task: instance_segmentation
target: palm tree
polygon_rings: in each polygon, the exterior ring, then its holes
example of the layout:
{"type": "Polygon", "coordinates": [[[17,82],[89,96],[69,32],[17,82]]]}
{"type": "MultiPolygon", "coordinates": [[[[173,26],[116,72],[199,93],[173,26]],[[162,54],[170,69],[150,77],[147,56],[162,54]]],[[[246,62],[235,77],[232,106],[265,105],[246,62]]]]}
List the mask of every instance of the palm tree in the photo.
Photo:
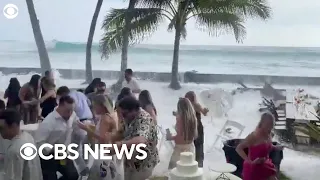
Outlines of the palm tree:
{"type": "Polygon", "coordinates": [[[47,50],[45,44],[42,34],[40,26],[39,21],[36,14],[33,2],[33,0],[26,0],[26,2],[28,10],[31,23],[35,40],[37,47],[40,60],[40,63],[42,74],[46,73],[44,72],[51,69],[51,66],[47,50]]]}
{"type": "Polygon", "coordinates": [[[87,43],[86,48],[86,83],[90,83],[93,79],[92,67],[91,56],[91,51],[93,39],[94,34],[98,17],[100,12],[103,1],[104,0],[98,0],[97,3],[93,16],[90,27],[87,43]]]}
{"type": "Polygon", "coordinates": [[[135,5],[137,0],[130,0],[129,3],[128,8],[124,11],[123,16],[122,22],[120,22],[114,23],[113,19],[115,18],[114,15],[118,15],[113,12],[110,13],[106,16],[104,21],[102,27],[105,31],[104,37],[102,38],[100,42],[100,46],[103,58],[108,58],[110,54],[117,51],[121,48],[121,60],[120,75],[118,80],[115,85],[114,83],[113,90],[115,91],[119,91],[121,87],[121,84],[124,79],[124,77],[123,73],[125,69],[127,69],[128,52],[129,42],[129,38],[130,26],[129,26],[131,19],[130,14],[131,16],[131,12],[135,7],[135,5]],[[121,23],[121,30],[117,31],[117,36],[113,36],[118,27],[117,28],[117,23],[121,23]],[[118,36],[122,36],[124,38],[122,38],[118,36]]]}
{"type": "Polygon", "coordinates": [[[100,48],[103,58],[108,58],[110,54],[114,53],[121,49],[121,64],[120,73],[121,73],[117,82],[113,87],[113,91],[118,91],[121,87],[121,85],[124,79],[124,72],[127,68],[128,54],[128,47],[143,40],[143,39],[147,37],[147,32],[151,33],[151,32],[155,31],[162,18],[160,13],[161,9],[155,8],[136,8],[137,2],[144,2],[144,0],[130,0],[129,4],[127,9],[112,9],[109,13],[105,18],[102,27],[105,32],[103,37],[100,41],[100,48]]]}
{"type": "MultiPolygon", "coordinates": [[[[139,0],[139,5],[146,8],[135,8],[130,25],[131,26],[129,40],[141,40],[141,34],[153,32],[165,17],[169,21],[168,30],[175,30],[174,50],[173,54],[171,84],[168,86],[173,89],[180,89],[181,87],[178,74],[179,56],[179,50],[181,38],[186,38],[186,24],[190,18],[194,18],[199,25],[200,28],[205,29],[211,35],[216,35],[223,31],[228,33],[228,32],[232,31],[237,42],[241,42],[245,36],[246,32],[245,28],[243,24],[246,18],[253,17],[251,18],[257,17],[265,20],[269,18],[271,9],[267,4],[266,0],[139,0]]],[[[105,36],[101,41],[106,48],[101,49],[103,54],[109,54],[117,50],[123,44],[117,43],[121,41],[120,31],[124,25],[123,21],[124,17],[127,12],[125,9],[113,9],[107,17],[109,23],[104,26],[106,32],[105,36]],[[106,52],[103,51],[108,48],[110,49],[106,52]]]]}

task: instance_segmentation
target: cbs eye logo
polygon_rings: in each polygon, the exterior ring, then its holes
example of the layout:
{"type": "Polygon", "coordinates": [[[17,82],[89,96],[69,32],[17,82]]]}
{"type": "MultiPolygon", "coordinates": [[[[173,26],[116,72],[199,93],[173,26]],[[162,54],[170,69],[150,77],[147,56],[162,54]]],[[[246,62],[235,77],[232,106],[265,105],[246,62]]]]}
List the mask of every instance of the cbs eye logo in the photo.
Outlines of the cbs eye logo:
{"type": "Polygon", "coordinates": [[[37,150],[36,146],[31,143],[27,143],[23,145],[22,145],[20,149],[20,154],[22,158],[26,160],[30,160],[34,159],[37,155],[37,150]]]}
{"type": "Polygon", "coordinates": [[[8,4],[3,8],[3,12],[4,16],[8,19],[13,19],[17,17],[18,15],[19,10],[17,6],[13,4],[8,4]]]}

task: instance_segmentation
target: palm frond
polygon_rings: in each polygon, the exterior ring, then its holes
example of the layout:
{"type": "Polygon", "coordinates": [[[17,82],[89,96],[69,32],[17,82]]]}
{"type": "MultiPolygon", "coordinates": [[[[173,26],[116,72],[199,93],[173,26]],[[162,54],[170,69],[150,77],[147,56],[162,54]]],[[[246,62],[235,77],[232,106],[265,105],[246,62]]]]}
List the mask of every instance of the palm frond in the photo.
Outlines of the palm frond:
{"type": "Polygon", "coordinates": [[[242,41],[246,34],[246,32],[245,28],[243,24],[243,19],[239,16],[238,15],[226,12],[219,12],[217,13],[200,13],[195,16],[196,20],[196,22],[201,26],[199,27],[204,26],[206,31],[208,31],[210,35],[218,35],[219,33],[232,31],[234,35],[237,42],[242,42],[242,41]]]}
{"type": "Polygon", "coordinates": [[[137,9],[136,7],[135,12],[135,16],[131,17],[133,18],[130,25],[130,36],[129,36],[131,44],[134,44],[144,40],[144,39],[149,37],[152,33],[156,31],[159,26],[159,24],[163,21],[164,15],[163,17],[162,9],[158,8],[141,8],[137,9]]]}
{"type": "Polygon", "coordinates": [[[267,0],[197,0],[191,0],[196,2],[193,3],[193,4],[196,10],[204,12],[220,11],[220,12],[224,11],[231,12],[241,15],[246,18],[250,17],[253,18],[259,18],[265,20],[271,17],[271,8],[269,5],[267,0]]]}
{"type": "Polygon", "coordinates": [[[120,26],[120,28],[111,29],[104,33],[104,34],[101,40],[100,41],[100,46],[101,58],[109,59],[110,54],[117,52],[122,46],[122,34],[123,30],[120,26]]]}
{"type": "Polygon", "coordinates": [[[183,39],[186,39],[187,35],[187,33],[186,26],[183,26],[181,30],[181,35],[183,39]]]}
{"type": "Polygon", "coordinates": [[[128,24],[129,30],[129,43],[132,44],[138,43],[151,35],[157,28],[159,24],[163,19],[162,10],[158,8],[136,8],[132,10],[122,9],[113,9],[105,18],[102,28],[104,31],[103,37],[100,41],[100,50],[102,54],[102,58],[108,58],[110,54],[118,51],[122,46],[122,36],[125,26],[125,19],[126,13],[130,13],[131,17],[131,21],[129,25],[128,24]]]}
{"type": "Polygon", "coordinates": [[[138,0],[138,3],[137,3],[140,8],[140,6],[142,7],[155,8],[159,8],[168,7],[172,6],[172,4],[171,0],[138,0]]]}
{"type": "Polygon", "coordinates": [[[114,28],[119,26],[123,26],[124,24],[126,9],[111,9],[107,15],[105,17],[102,24],[102,29],[108,30],[106,29],[114,28]]]}
{"type": "Polygon", "coordinates": [[[170,22],[169,22],[167,30],[170,32],[175,28],[176,18],[176,16],[174,16],[170,22]]]}

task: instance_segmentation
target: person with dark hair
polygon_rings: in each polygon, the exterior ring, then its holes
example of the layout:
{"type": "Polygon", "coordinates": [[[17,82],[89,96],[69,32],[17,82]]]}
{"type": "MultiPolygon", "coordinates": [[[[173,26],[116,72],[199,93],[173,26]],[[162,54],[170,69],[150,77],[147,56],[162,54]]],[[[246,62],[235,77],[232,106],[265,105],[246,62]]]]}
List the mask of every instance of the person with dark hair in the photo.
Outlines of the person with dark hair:
{"type": "Polygon", "coordinates": [[[41,90],[41,84],[40,80],[41,76],[37,74],[36,74],[31,77],[31,78],[29,82],[22,86],[22,87],[19,92],[19,97],[22,102],[22,106],[21,108],[23,115],[23,120],[25,124],[36,123],[39,118],[40,106],[38,102],[41,90]]]}
{"type": "Polygon", "coordinates": [[[6,108],[5,102],[1,99],[0,100],[0,111],[7,109],[6,108]]]}
{"type": "Polygon", "coordinates": [[[24,144],[29,143],[35,144],[33,137],[28,133],[20,130],[20,126],[21,116],[19,112],[15,109],[7,109],[0,112],[0,133],[3,138],[11,141],[9,146],[4,157],[4,179],[9,180],[9,179],[16,180],[43,180],[42,175],[39,156],[37,156],[31,160],[24,160],[20,154],[25,152],[20,152],[20,149],[24,144]]]}
{"type": "MultiPolygon", "coordinates": [[[[35,141],[38,147],[45,143],[54,144],[63,144],[68,145],[72,142],[74,142],[74,138],[79,135],[79,129],[77,124],[78,118],[74,110],[75,102],[73,98],[67,95],[66,95],[59,98],[59,103],[56,109],[47,115],[43,121],[39,126],[35,133],[35,141]]],[[[62,160],[54,160],[56,159],[47,160],[41,159],[41,166],[44,180],[58,180],[56,172],[60,172],[63,176],[59,179],[72,180],[78,180],[78,174],[77,170],[74,165],[73,161],[68,159],[62,160]]],[[[52,149],[44,149],[44,154],[48,155],[54,153],[52,149]]],[[[76,160],[77,164],[79,162],[77,160],[82,159],[81,156],[76,160]]]]}
{"type": "Polygon", "coordinates": [[[57,100],[60,97],[68,95],[74,99],[75,103],[75,111],[77,115],[80,119],[80,121],[88,120],[92,120],[93,119],[93,115],[91,110],[90,107],[91,103],[87,97],[82,92],[76,91],[70,91],[69,87],[63,86],[57,89],[57,100]]]}
{"type": "MultiPolygon", "coordinates": [[[[142,109],[139,102],[136,98],[128,96],[124,98],[119,102],[118,107],[121,111],[121,115],[126,123],[122,124],[126,127],[122,129],[116,133],[112,134],[107,134],[106,137],[110,138],[111,142],[115,142],[120,147],[125,144],[128,148],[133,144],[137,144],[141,143],[146,144],[147,159],[142,160],[133,159],[129,160],[125,160],[124,167],[125,165],[125,180],[132,180],[136,179],[143,180],[148,179],[152,174],[153,169],[157,165],[159,161],[159,157],[157,147],[158,140],[156,124],[154,123],[152,118],[149,113],[142,109]]],[[[114,153],[114,148],[110,151],[114,153]]]]}
{"type": "Polygon", "coordinates": [[[95,92],[95,91],[97,84],[99,84],[101,82],[101,78],[94,78],[92,81],[85,90],[84,93],[86,95],[90,93],[95,92]]]}
{"type": "Polygon", "coordinates": [[[119,101],[126,97],[131,96],[133,97],[134,95],[132,92],[130,88],[126,87],[122,88],[118,96],[117,95],[116,105],[117,105],[119,101]]]}
{"type": "Polygon", "coordinates": [[[69,94],[70,93],[70,89],[66,86],[62,86],[58,88],[57,92],[57,96],[64,96],[69,94]]]}
{"type": "Polygon", "coordinates": [[[114,110],[115,108],[118,118],[118,127],[122,128],[123,126],[124,121],[122,117],[121,116],[120,109],[116,107],[118,107],[118,103],[124,98],[129,96],[131,97],[135,97],[130,88],[126,87],[124,87],[123,89],[122,87],[120,94],[118,95],[116,100],[114,110]]]}
{"type": "Polygon", "coordinates": [[[144,90],[140,92],[139,97],[140,98],[138,98],[142,108],[150,114],[156,124],[157,122],[157,111],[152,100],[150,92],[148,90],[144,90]]]}
{"type": "Polygon", "coordinates": [[[194,109],[197,120],[197,125],[198,137],[194,140],[195,150],[195,157],[199,167],[203,167],[204,155],[204,130],[201,118],[201,114],[202,115],[206,116],[209,111],[209,109],[207,108],[203,108],[198,101],[196,95],[194,91],[190,91],[185,94],[185,98],[189,99],[190,103],[191,102],[194,109]]]}
{"type": "Polygon", "coordinates": [[[49,113],[51,113],[57,105],[56,98],[56,94],[55,87],[56,87],[52,80],[46,77],[45,76],[42,80],[42,86],[45,92],[45,94],[39,99],[40,107],[42,108],[41,115],[44,119],[49,113]]]}
{"type": "Polygon", "coordinates": [[[125,79],[122,84],[122,87],[127,87],[131,89],[133,93],[140,93],[141,91],[140,87],[137,82],[136,79],[133,78],[133,73],[132,69],[126,69],[125,72],[125,79]]]}
{"type": "Polygon", "coordinates": [[[84,93],[84,90],[82,89],[78,89],[76,90],[82,93],[84,93]]]}
{"type": "Polygon", "coordinates": [[[98,95],[103,94],[101,95],[106,95],[106,84],[103,82],[99,82],[96,87],[96,90],[94,92],[87,94],[87,96],[90,101],[91,103],[93,99],[93,98],[98,95]]]}
{"type": "Polygon", "coordinates": [[[45,77],[47,77],[53,79],[54,78],[52,70],[48,70],[46,71],[45,72],[45,77]]]}
{"type": "Polygon", "coordinates": [[[12,78],[11,77],[10,82],[6,90],[4,95],[4,99],[7,99],[7,107],[10,108],[16,108],[19,112],[20,110],[21,101],[19,97],[19,92],[21,88],[20,83],[17,78],[12,78]]]}

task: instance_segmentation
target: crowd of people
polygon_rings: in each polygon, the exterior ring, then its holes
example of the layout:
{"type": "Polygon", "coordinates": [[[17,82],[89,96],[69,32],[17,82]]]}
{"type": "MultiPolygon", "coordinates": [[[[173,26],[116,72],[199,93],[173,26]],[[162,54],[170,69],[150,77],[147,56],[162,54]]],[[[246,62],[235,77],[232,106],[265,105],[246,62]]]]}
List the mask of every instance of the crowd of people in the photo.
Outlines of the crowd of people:
{"type": "MultiPolygon", "coordinates": [[[[95,78],[85,90],[73,90],[64,85],[56,89],[54,77],[51,71],[47,71],[44,77],[34,74],[29,81],[21,87],[17,78],[12,78],[4,94],[7,104],[0,102],[0,131],[2,138],[10,140],[10,144],[4,157],[4,172],[8,180],[76,180],[80,177],[87,177],[94,180],[145,180],[151,176],[155,167],[160,161],[157,147],[158,141],[158,112],[153,102],[149,91],[140,89],[138,82],[133,77],[132,69],[127,69],[121,91],[115,100],[111,99],[105,83],[99,78],[95,78]],[[68,159],[62,160],[45,160],[38,157],[29,161],[23,160],[20,155],[20,147],[26,143],[32,143],[40,147],[43,143],[56,144],[66,144],[75,143],[79,145],[78,151],[82,154],[84,144],[100,144],[111,143],[120,146],[125,145],[129,147],[134,144],[146,143],[147,158],[143,160],[131,159],[118,159],[114,156],[111,160],[94,160],[93,165],[88,167],[88,162],[81,156],[74,161],[68,159]],[[39,124],[38,128],[33,135],[20,129],[22,119],[24,124],[39,124]],[[58,171],[61,176],[56,175],[58,171]]],[[[174,150],[169,163],[168,170],[175,167],[181,152],[188,151],[193,152],[199,167],[203,167],[204,155],[204,134],[201,116],[207,114],[210,110],[201,106],[194,92],[190,91],[178,100],[177,108],[173,113],[176,119],[176,135],[167,134],[167,140],[175,142],[174,150]]],[[[261,139],[265,142],[269,142],[264,135],[270,132],[261,130],[257,136],[249,135],[248,141],[240,146],[238,152],[246,160],[250,158],[243,154],[242,148],[257,144],[261,139]]],[[[257,129],[269,129],[273,126],[271,117],[264,115],[257,129]]],[[[49,155],[54,153],[52,149],[44,149],[44,154],[49,155]]],[[[253,160],[250,164],[266,163],[261,160],[253,160]]],[[[113,155],[116,151],[111,147],[110,151],[113,155]]],[[[267,168],[272,169],[271,163],[267,168]]]]}

